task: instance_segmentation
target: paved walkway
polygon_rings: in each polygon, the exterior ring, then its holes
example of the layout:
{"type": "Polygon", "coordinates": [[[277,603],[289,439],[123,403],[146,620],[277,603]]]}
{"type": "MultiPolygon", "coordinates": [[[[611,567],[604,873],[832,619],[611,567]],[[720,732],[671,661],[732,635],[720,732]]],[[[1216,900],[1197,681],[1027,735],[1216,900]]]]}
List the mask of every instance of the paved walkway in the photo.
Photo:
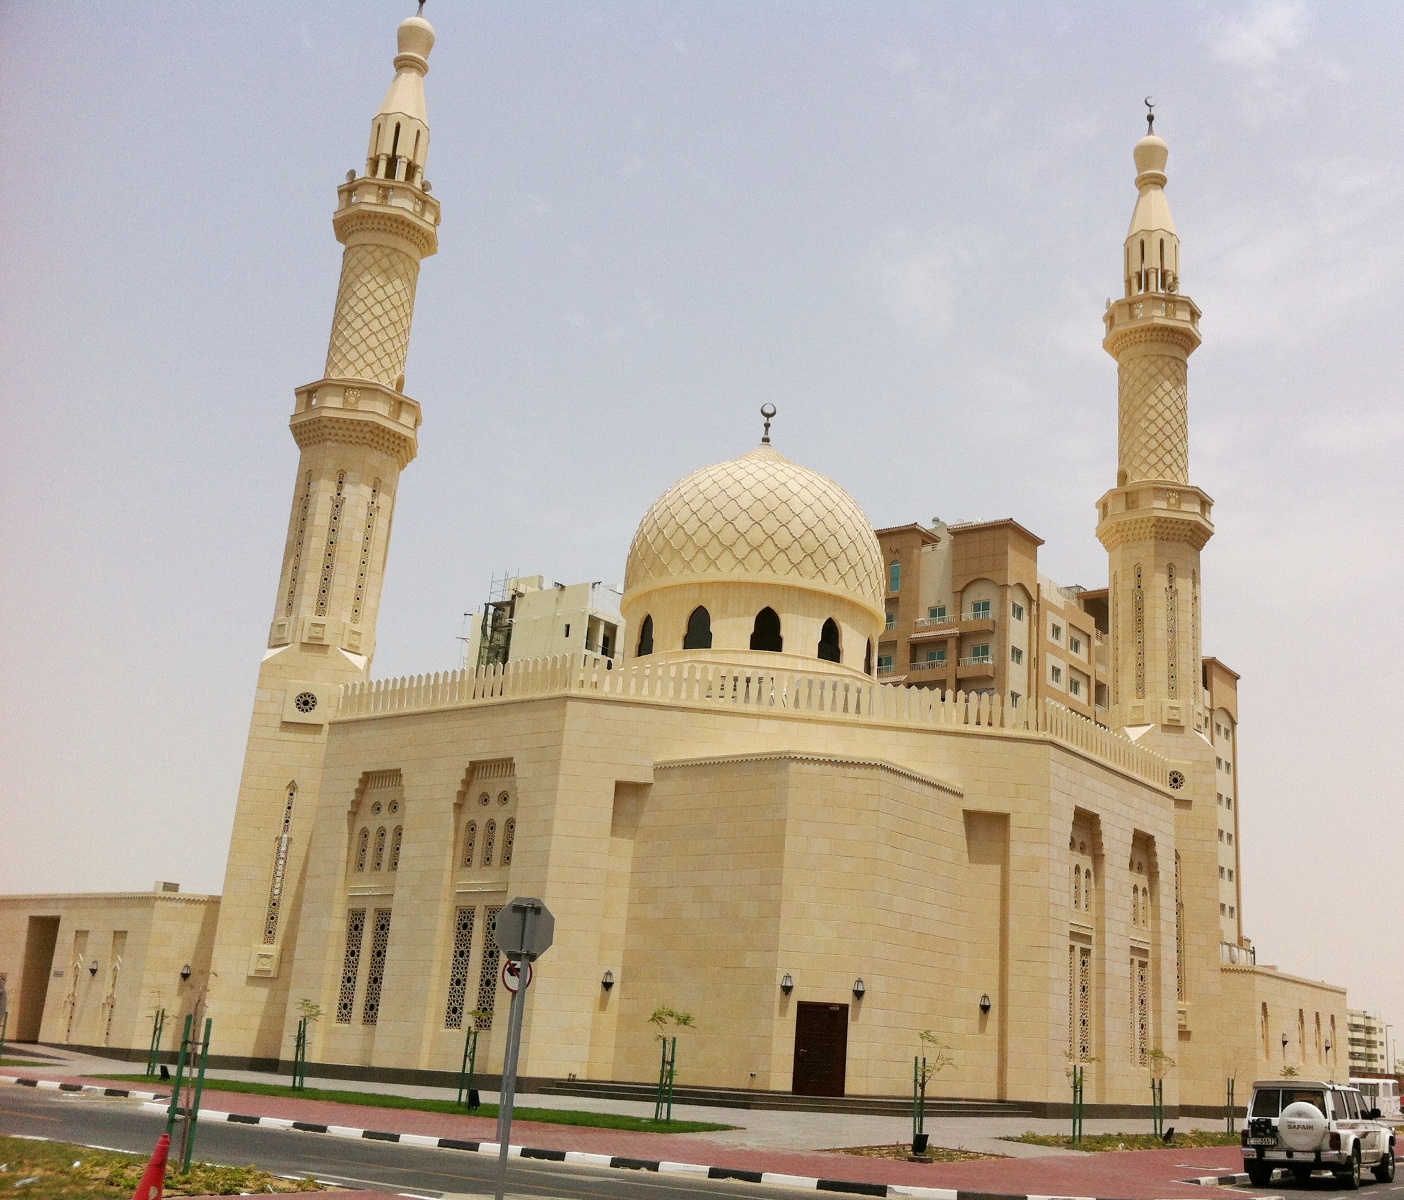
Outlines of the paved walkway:
{"type": "MultiPolygon", "coordinates": [[[[677,1106],[674,1117],[737,1123],[746,1128],[719,1133],[682,1135],[589,1128],[524,1121],[514,1121],[512,1144],[547,1150],[568,1151],[853,1182],[956,1189],[1004,1195],[1053,1195],[1141,1200],[1232,1195],[1228,1188],[1213,1193],[1180,1180],[1242,1169],[1236,1147],[1095,1154],[1056,1151],[998,1140],[997,1134],[1043,1128],[1061,1131],[1064,1123],[1022,1119],[961,1118],[927,1122],[933,1144],[958,1146],[1019,1157],[952,1163],[921,1164],[827,1152],[842,1146],[889,1144],[908,1139],[911,1125],[905,1118],[677,1106]]],[[[239,1114],[476,1142],[492,1142],[497,1135],[494,1119],[206,1090],[204,1107],[239,1114]]],[[[99,1074],[131,1073],[131,1065],[55,1053],[53,1064],[36,1063],[33,1071],[6,1067],[6,1073],[110,1086],[99,1074]]],[[[647,1104],[524,1094],[522,1105],[652,1114],[647,1104]]],[[[445,1090],[309,1079],[309,1085],[444,1098],[445,1090]]],[[[1104,1125],[1105,1132],[1134,1132],[1137,1122],[1114,1122],[1104,1125]]],[[[222,1076],[272,1081],[271,1076],[219,1071],[222,1076]]],[[[148,1090],[161,1090],[157,1079],[148,1090]]]]}

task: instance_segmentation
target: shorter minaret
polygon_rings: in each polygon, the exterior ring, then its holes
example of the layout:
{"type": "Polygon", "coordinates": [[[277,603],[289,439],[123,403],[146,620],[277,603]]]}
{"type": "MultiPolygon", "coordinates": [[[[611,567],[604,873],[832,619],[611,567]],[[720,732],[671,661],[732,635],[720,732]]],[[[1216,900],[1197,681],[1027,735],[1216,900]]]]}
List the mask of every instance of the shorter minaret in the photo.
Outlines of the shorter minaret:
{"type": "Polygon", "coordinates": [[[209,1001],[223,1054],[247,1061],[275,1062],[284,1051],[283,1028],[304,866],[321,779],[328,721],[341,685],[364,679],[369,671],[399,476],[416,454],[421,407],[403,390],[420,261],[436,251],[440,209],[423,177],[430,135],[423,87],[435,31],[417,15],[399,25],[394,79],[373,119],[364,173],[350,172],[339,190],[332,228],[345,247],[323,378],[297,389],[290,428],[300,454],[269,637],[259,674],[216,933],[209,1001]]]}
{"type": "Polygon", "coordinates": [[[1210,497],[1189,482],[1187,369],[1189,356],[1200,345],[1199,308],[1180,290],[1180,243],[1164,192],[1168,146],[1150,131],[1135,147],[1137,200],[1123,251],[1124,297],[1107,305],[1104,346],[1118,363],[1119,452],[1116,486],[1099,500],[1098,538],[1108,551],[1112,668],[1111,720],[1118,727],[1160,726],[1178,731],[1200,727],[1200,551],[1212,534],[1210,497]]]}

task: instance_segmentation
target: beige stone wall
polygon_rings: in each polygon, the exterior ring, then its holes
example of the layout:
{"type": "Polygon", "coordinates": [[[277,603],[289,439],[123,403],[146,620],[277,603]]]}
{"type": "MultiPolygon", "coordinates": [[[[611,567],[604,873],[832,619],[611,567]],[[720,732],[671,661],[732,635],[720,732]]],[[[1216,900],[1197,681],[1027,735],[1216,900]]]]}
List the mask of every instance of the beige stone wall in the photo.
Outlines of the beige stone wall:
{"type": "Polygon", "coordinates": [[[6,975],[10,1009],[9,1037],[19,1039],[28,1036],[47,1043],[145,1050],[149,1046],[154,1009],[162,1006],[168,1011],[163,1047],[178,1046],[182,1017],[198,1005],[207,980],[219,897],[157,893],[116,893],[110,894],[0,897],[0,972],[6,975]],[[48,966],[35,962],[31,931],[38,935],[44,922],[57,929],[48,966]],[[22,998],[26,964],[44,987],[22,998]],[[193,971],[189,981],[182,981],[180,971],[188,963],[193,971]]]}
{"type": "Polygon", "coordinates": [[[1223,1012],[1230,1018],[1221,1022],[1223,1076],[1237,1079],[1237,1102],[1246,1104],[1248,1085],[1253,1079],[1278,1078],[1289,1066],[1301,1077],[1345,1082],[1348,1078],[1346,994],[1343,988],[1282,973],[1269,966],[1225,965],[1221,968],[1223,1012]],[[1287,1046],[1282,1045],[1282,1034],[1287,1033],[1287,1046]]]}

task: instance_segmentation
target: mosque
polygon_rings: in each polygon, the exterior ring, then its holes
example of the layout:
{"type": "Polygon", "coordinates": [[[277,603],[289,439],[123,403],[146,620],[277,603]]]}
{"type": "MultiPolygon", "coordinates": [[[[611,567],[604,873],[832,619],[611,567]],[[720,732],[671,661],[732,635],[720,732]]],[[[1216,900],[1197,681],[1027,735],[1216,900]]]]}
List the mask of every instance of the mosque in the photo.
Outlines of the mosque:
{"type": "MultiPolygon", "coordinates": [[[[860,1096],[909,1095],[919,1030],[936,1031],[952,1059],[931,1094],[1018,1102],[1052,1114],[1067,1106],[1072,1064],[1083,1063],[1092,1111],[1141,1111],[1159,1074],[1170,1112],[1220,1112],[1227,1079],[1300,1072],[1344,1079],[1345,990],[1259,965],[1224,899],[1235,861],[1236,678],[1200,651],[1201,551],[1213,533],[1211,498],[1189,480],[1187,361],[1200,342],[1200,310],[1181,288],[1180,244],[1165,196],[1168,145],[1151,132],[1134,146],[1136,199],[1124,250],[1122,295],[1106,308],[1103,346],[1118,364],[1119,449],[1113,485],[1096,503],[1098,536],[1108,553],[1107,589],[1083,601],[1106,683],[1085,705],[1032,686],[974,686],[987,653],[952,659],[948,688],[884,682],[883,644],[903,585],[899,554],[840,485],[786,458],[771,439],[678,481],[644,515],[628,554],[616,651],[579,650],[391,681],[370,678],[388,542],[401,474],[415,457],[422,410],[404,386],[419,264],[436,251],[441,203],[425,178],[430,135],[423,85],[435,32],[417,15],[400,24],[394,79],[372,122],[365,165],[338,187],[333,227],[345,250],[323,377],[296,390],[290,427],[300,453],[270,629],[258,679],[222,898],[155,893],[0,898],[0,978],[9,977],[10,1037],[144,1056],[156,1007],[214,1018],[214,1062],[267,1067],[289,1059],[304,1004],[320,1006],[310,1049],[313,1074],[434,1081],[458,1070],[469,1030],[479,1032],[479,1068],[500,1069],[505,1007],[492,919],[511,895],[541,896],[556,915],[555,942],[528,988],[522,1074],[533,1080],[646,1081],[658,1073],[653,1011],[665,1005],[694,1015],[680,1038],[680,1084],[768,1092],[860,1096]]],[[[955,586],[950,642],[1040,618],[1033,600],[977,564],[955,586]]],[[[925,547],[954,531],[917,530],[925,547]]]]}

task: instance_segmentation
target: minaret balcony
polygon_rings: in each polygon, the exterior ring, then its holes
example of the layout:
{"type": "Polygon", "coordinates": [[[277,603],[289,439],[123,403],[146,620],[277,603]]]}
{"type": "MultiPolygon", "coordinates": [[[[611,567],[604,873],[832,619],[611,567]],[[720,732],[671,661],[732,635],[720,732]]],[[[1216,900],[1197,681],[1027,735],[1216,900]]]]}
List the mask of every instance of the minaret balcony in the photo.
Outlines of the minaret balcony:
{"type": "Polygon", "coordinates": [[[397,459],[402,470],[417,453],[417,430],[423,419],[418,401],[382,385],[364,380],[324,379],[297,389],[294,415],[290,418],[290,426],[299,448],[322,442],[339,442],[369,446],[383,450],[397,459]]]}
{"type": "Polygon", "coordinates": [[[1201,550],[1214,532],[1211,516],[1214,501],[1196,486],[1161,480],[1142,480],[1108,491],[1098,501],[1099,521],[1096,534],[1107,550],[1133,541],[1148,540],[1184,541],[1201,550]]]}
{"type": "Polygon", "coordinates": [[[1120,343],[1127,335],[1142,329],[1177,330],[1187,342],[1187,349],[1192,350],[1200,344],[1199,322],[1201,313],[1196,304],[1187,296],[1176,293],[1162,293],[1146,292],[1109,302],[1104,317],[1106,332],[1104,346],[1115,354],[1114,342],[1120,343]]]}
{"type": "Polygon", "coordinates": [[[437,249],[437,231],[441,216],[440,203],[423,188],[405,181],[358,177],[338,186],[338,208],[332,219],[339,242],[345,243],[351,231],[371,216],[403,221],[406,234],[417,245],[422,258],[434,254],[437,249]]]}

